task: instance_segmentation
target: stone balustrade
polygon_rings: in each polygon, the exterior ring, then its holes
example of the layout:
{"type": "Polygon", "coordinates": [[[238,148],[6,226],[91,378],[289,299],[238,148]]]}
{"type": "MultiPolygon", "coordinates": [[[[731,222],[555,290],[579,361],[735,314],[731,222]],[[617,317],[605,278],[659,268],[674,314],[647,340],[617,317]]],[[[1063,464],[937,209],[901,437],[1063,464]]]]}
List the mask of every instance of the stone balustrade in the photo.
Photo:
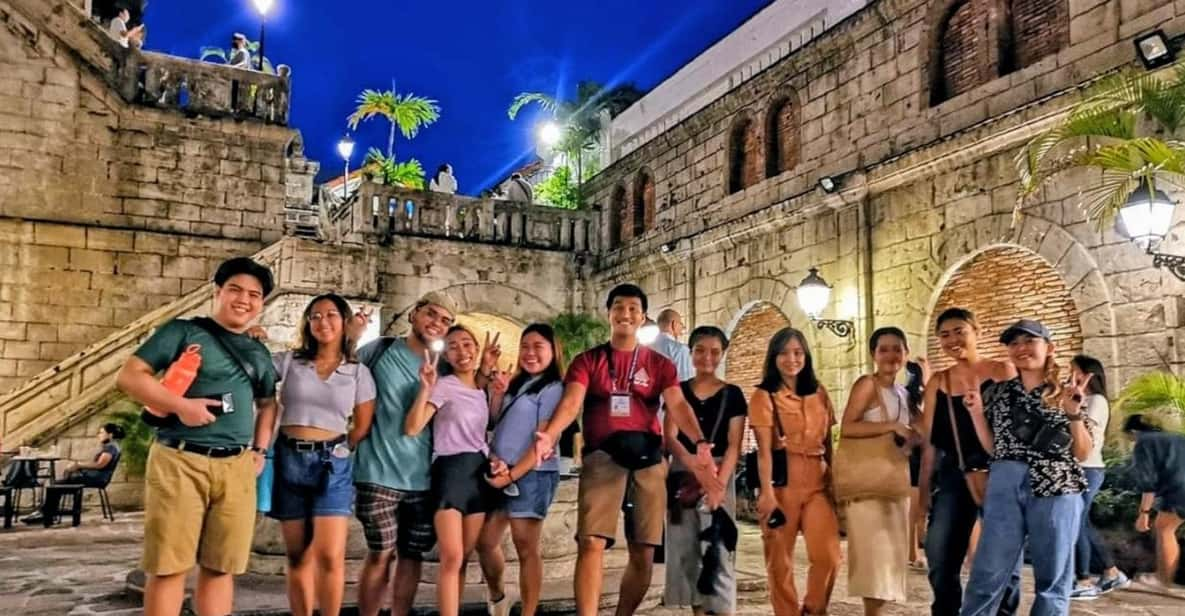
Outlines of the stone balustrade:
{"type": "Polygon", "coordinates": [[[478,199],[464,196],[413,190],[365,181],[348,200],[327,199],[324,219],[332,225],[337,238],[349,242],[387,241],[395,235],[443,238],[520,246],[528,248],[586,253],[598,252],[600,245],[596,212],[571,210],[492,199],[478,199]]]}
{"type": "Polygon", "coordinates": [[[186,114],[256,120],[271,124],[287,125],[289,117],[290,83],[290,68],[284,65],[279,66],[277,75],[152,52],[140,52],[127,50],[120,73],[118,88],[125,98],[133,103],[178,110],[186,114]]]}

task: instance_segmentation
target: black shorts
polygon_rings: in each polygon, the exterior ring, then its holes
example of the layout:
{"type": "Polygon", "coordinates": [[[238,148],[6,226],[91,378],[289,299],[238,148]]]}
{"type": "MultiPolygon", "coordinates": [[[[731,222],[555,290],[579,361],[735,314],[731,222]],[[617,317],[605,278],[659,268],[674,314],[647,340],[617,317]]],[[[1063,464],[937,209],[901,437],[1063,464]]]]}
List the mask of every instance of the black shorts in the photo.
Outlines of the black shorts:
{"type": "Polygon", "coordinates": [[[496,508],[501,501],[501,493],[486,482],[485,477],[489,464],[485,455],[478,452],[468,452],[459,454],[437,457],[433,462],[431,468],[431,489],[438,510],[454,509],[460,511],[463,515],[486,513],[496,508]]]}

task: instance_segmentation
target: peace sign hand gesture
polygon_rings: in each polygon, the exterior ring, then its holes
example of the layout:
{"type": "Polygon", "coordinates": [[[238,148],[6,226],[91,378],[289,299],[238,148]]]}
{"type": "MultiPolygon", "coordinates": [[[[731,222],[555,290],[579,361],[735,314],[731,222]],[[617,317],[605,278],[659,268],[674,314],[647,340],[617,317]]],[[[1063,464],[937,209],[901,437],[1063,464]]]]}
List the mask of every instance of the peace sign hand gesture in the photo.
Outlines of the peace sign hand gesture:
{"type": "Polygon", "coordinates": [[[500,332],[495,332],[492,341],[488,330],[485,334],[485,341],[482,348],[482,356],[480,370],[483,375],[488,375],[497,367],[501,354],[501,348],[499,342],[500,332]]]}
{"type": "Polygon", "coordinates": [[[436,358],[430,350],[424,350],[424,359],[419,372],[419,376],[422,387],[430,389],[434,386],[437,380],[436,358]]]}
{"type": "Polygon", "coordinates": [[[361,309],[348,319],[345,328],[346,337],[352,340],[357,340],[361,338],[370,322],[374,309],[373,307],[361,309]]]}
{"type": "Polygon", "coordinates": [[[1086,389],[1093,375],[1089,374],[1084,374],[1080,376],[1072,375],[1066,385],[1063,387],[1061,399],[1061,408],[1065,413],[1073,415],[1079,414],[1086,394],[1086,389]]]}

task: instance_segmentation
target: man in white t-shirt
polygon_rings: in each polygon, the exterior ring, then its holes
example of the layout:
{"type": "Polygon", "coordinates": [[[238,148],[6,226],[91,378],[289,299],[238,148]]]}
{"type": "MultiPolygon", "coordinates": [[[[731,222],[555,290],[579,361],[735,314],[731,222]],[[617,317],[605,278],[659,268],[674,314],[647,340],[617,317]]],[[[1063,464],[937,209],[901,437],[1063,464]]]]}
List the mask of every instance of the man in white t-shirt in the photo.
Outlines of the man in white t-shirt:
{"type": "Polygon", "coordinates": [[[675,364],[677,376],[680,382],[687,380],[694,376],[695,372],[692,362],[689,348],[680,341],[685,329],[681,316],[675,309],[667,308],[660,312],[657,321],[660,332],[658,336],[650,346],[675,364]]]}

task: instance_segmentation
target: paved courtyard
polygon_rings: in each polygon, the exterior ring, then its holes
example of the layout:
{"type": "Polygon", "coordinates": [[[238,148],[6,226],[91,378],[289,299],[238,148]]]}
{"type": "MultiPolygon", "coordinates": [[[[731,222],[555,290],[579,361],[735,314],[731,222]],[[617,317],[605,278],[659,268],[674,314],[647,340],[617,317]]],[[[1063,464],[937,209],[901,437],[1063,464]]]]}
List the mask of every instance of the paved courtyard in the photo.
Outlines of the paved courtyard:
{"type": "MultiPolygon", "coordinates": [[[[102,523],[93,517],[80,528],[43,529],[23,527],[0,533],[0,613],[36,616],[102,614],[112,616],[139,614],[137,596],[127,590],[128,573],[135,567],[139,555],[142,517],[138,514],[121,514],[114,523],[102,523]]],[[[1071,614],[1085,616],[1185,616],[1185,597],[1175,598],[1134,591],[1117,592],[1093,602],[1075,603],[1071,614]]],[[[739,616],[768,614],[759,534],[753,526],[746,526],[742,537],[739,570],[741,582],[739,616]]],[[[267,576],[249,576],[241,580],[237,614],[276,614],[284,603],[281,581],[267,576]]],[[[888,608],[889,615],[927,615],[928,590],[923,573],[910,571],[910,602],[888,608]]],[[[846,575],[841,574],[830,614],[834,616],[856,616],[862,614],[859,600],[846,597],[846,575]]],[[[685,615],[688,611],[651,606],[644,613],[659,616],[685,615]]],[[[473,608],[467,613],[481,613],[479,588],[472,588],[467,603],[473,608]]],[[[570,592],[567,587],[546,588],[546,595],[558,598],[570,592]]],[[[552,613],[571,609],[567,601],[552,601],[552,613]]],[[[431,587],[424,587],[421,605],[431,605],[431,587]]],[[[805,571],[805,555],[799,551],[799,572],[805,571]]],[[[1026,598],[1031,597],[1031,580],[1026,580],[1026,598]]],[[[661,579],[661,571],[656,571],[656,579],[661,579]]]]}

